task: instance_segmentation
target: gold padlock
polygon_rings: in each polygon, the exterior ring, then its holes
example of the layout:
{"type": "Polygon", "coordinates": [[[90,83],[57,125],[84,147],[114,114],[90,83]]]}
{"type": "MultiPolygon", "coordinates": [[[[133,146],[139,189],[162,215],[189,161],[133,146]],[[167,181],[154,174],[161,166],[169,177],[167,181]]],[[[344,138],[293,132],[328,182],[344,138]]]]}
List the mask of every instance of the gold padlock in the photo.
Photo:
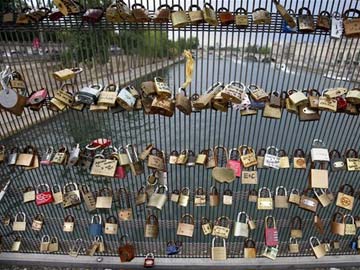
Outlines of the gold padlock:
{"type": "Polygon", "coordinates": [[[35,201],[35,190],[34,188],[29,186],[30,187],[26,187],[23,192],[23,202],[25,203],[33,201],[35,201]]]}
{"type": "Polygon", "coordinates": [[[119,199],[120,208],[118,211],[118,216],[119,220],[125,221],[132,220],[133,218],[133,214],[130,201],[130,196],[128,190],[125,188],[122,187],[118,189],[119,199]]]}
{"type": "Polygon", "coordinates": [[[321,11],[318,17],[317,22],[316,28],[325,31],[329,31],[330,29],[330,24],[331,16],[329,12],[327,11],[321,11]]]}
{"type": "Polygon", "coordinates": [[[302,91],[294,89],[292,89],[288,91],[289,98],[293,105],[294,104],[296,106],[305,105],[309,103],[308,99],[304,93],[302,91]]]}
{"type": "Polygon", "coordinates": [[[67,215],[64,220],[63,227],[63,231],[66,232],[73,232],[74,228],[75,219],[74,216],[70,215],[67,215]]]}
{"type": "Polygon", "coordinates": [[[271,195],[271,191],[267,187],[263,187],[259,189],[257,199],[257,209],[260,210],[273,210],[273,200],[271,195]],[[265,195],[265,190],[267,194],[265,195]],[[264,196],[268,196],[266,197],[262,197],[264,196]]]}
{"type": "Polygon", "coordinates": [[[204,22],[204,19],[203,12],[199,6],[195,4],[193,4],[189,7],[188,12],[188,14],[191,24],[199,24],[204,22]]]}
{"type": "Polygon", "coordinates": [[[286,189],[284,186],[278,186],[276,189],[274,198],[275,204],[275,208],[287,208],[289,207],[288,202],[287,190],[286,189]],[[280,194],[280,189],[282,192],[282,194],[280,194]]]}
{"type": "Polygon", "coordinates": [[[206,194],[203,188],[202,187],[198,187],[196,190],[194,197],[194,205],[197,206],[206,206],[206,194]]]}
{"type": "Polygon", "coordinates": [[[172,150],[174,151],[171,151],[169,158],[169,164],[175,165],[176,163],[177,165],[177,161],[179,154],[176,150],[172,150]]]}
{"type": "Polygon", "coordinates": [[[222,217],[218,217],[214,225],[212,233],[213,236],[217,236],[222,238],[227,239],[229,235],[230,230],[230,226],[231,222],[229,218],[225,216],[220,216],[222,217]]]}
{"type": "Polygon", "coordinates": [[[335,212],[333,215],[331,222],[331,231],[333,234],[337,234],[341,236],[344,236],[345,234],[345,227],[344,218],[343,214],[339,212],[335,212]]]}
{"type": "Polygon", "coordinates": [[[297,239],[293,237],[290,237],[289,242],[289,253],[299,253],[299,245],[297,239]]]}
{"type": "Polygon", "coordinates": [[[237,28],[247,28],[249,24],[248,19],[248,14],[246,9],[241,7],[237,9],[236,8],[235,15],[235,24],[237,28]]]}
{"type": "Polygon", "coordinates": [[[215,186],[211,186],[210,188],[209,199],[209,205],[213,207],[216,206],[218,206],[220,201],[219,194],[216,187],[215,186]]]}
{"type": "Polygon", "coordinates": [[[285,150],[284,149],[280,149],[278,154],[279,156],[279,168],[283,169],[288,168],[290,168],[290,165],[289,158],[285,150]]]}
{"type": "Polygon", "coordinates": [[[343,208],[351,211],[353,209],[354,201],[354,188],[349,184],[345,184],[341,186],[340,185],[339,191],[337,195],[336,205],[343,208]],[[347,191],[344,190],[347,188],[347,191]]]}
{"type": "Polygon", "coordinates": [[[183,165],[185,165],[187,163],[188,157],[188,150],[185,150],[181,151],[181,152],[177,159],[176,164],[183,165]]]}
{"type": "Polygon", "coordinates": [[[205,165],[207,162],[207,156],[208,150],[204,149],[202,150],[201,151],[198,155],[197,155],[195,163],[198,165],[205,165]]]}
{"type": "Polygon", "coordinates": [[[203,9],[204,20],[211,25],[216,27],[218,24],[216,13],[213,7],[210,3],[205,3],[203,9]]]}
{"type": "MultiPolygon", "coordinates": [[[[172,14],[171,12],[171,14],[172,24],[174,28],[179,28],[187,26],[190,22],[190,20],[188,16],[181,6],[177,4],[176,4],[171,7],[172,14]],[[175,8],[178,8],[177,12],[176,10],[175,12],[175,8]]],[[[156,84],[156,81],[155,82],[156,84]]]]}
{"type": "Polygon", "coordinates": [[[346,100],[351,103],[354,104],[360,104],[360,88],[353,88],[349,90],[346,95],[346,100]]]}
{"type": "Polygon", "coordinates": [[[257,203],[258,195],[258,191],[255,189],[253,189],[249,191],[248,196],[248,201],[251,202],[257,203]]]}
{"type": "Polygon", "coordinates": [[[117,220],[115,216],[109,216],[106,220],[105,222],[104,231],[105,234],[109,234],[112,235],[117,234],[118,228],[118,224],[117,220]]]}
{"type": "Polygon", "coordinates": [[[191,237],[193,236],[194,228],[195,230],[194,220],[193,216],[189,214],[184,214],[179,221],[179,222],[177,230],[177,235],[182,236],[191,237]],[[190,223],[186,223],[185,220],[186,217],[188,217],[190,221],[190,223]]]}
{"type": "Polygon", "coordinates": [[[32,230],[39,231],[41,230],[44,222],[44,218],[45,218],[43,214],[37,214],[33,220],[32,225],[32,230]]]}
{"type": "Polygon", "coordinates": [[[11,247],[11,251],[19,251],[20,249],[22,239],[21,236],[16,236],[16,237],[11,247]]]}
{"type": "Polygon", "coordinates": [[[256,246],[255,241],[249,238],[247,238],[244,242],[244,258],[256,258],[256,246]]]}
{"type": "Polygon", "coordinates": [[[187,187],[186,187],[182,189],[179,196],[178,205],[185,207],[188,205],[190,198],[190,189],[187,187]]]}
{"type": "Polygon", "coordinates": [[[150,216],[149,214],[146,220],[145,228],[144,237],[149,238],[156,238],[158,237],[159,229],[159,224],[157,216],[156,216],[152,214],[150,216]]]}
{"type": "Polygon", "coordinates": [[[289,203],[297,204],[297,206],[300,202],[300,193],[298,189],[295,189],[293,188],[290,193],[289,198],[289,203]]]}
{"type": "Polygon", "coordinates": [[[26,229],[26,216],[24,212],[18,212],[15,216],[12,227],[13,231],[25,231],[26,229]],[[20,220],[19,215],[23,216],[22,217],[22,220],[20,220]]]}
{"type": "Polygon", "coordinates": [[[48,235],[43,235],[41,239],[40,246],[40,252],[47,252],[49,248],[50,240],[50,236],[48,235]]]}
{"type": "Polygon", "coordinates": [[[225,239],[221,239],[223,240],[223,246],[219,246],[215,247],[215,240],[219,237],[214,237],[212,240],[211,255],[211,259],[215,261],[222,261],[227,259],[226,244],[226,243],[225,239]]]}
{"type": "Polygon", "coordinates": [[[113,196],[112,194],[112,190],[109,188],[103,188],[97,193],[99,194],[96,199],[96,208],[101,209],[111,209],[112,205],[113,196]]]}
{"type": "Polygon", "coordinates": [[[306,169],[307,165],[306,167],[307,164],[304,151],[301,149],[296,149],[294,152],[293,159],[293,163],[294,169],[306,169]]]}
{"type": "Polygon", "coordinates": [[[226,189],[224,192],[223,197],[223,204],[226,205],[232,205],[233,201],[233,193],[230,189],[226,189]]]}
{"type": "Polygon", "coordinates": [[[55,236],[56,237],[52,237],[50,240],[49,246],[48,248],[48,252],[58,252],[59,248],[59,242],[57,237],[55,236]]]}
{"type": "Polygon", "coordinates": [[[313,22],[313,17],[310,10],[306,7],[303,7],[299,9],[298,14],[299,14],[298,19],[298,28],[299,32],[309,33],[314,31],[315,29],[314,20],[313,22]],[[303,11],[306,11],[306,14],[303,14],[303,11]]]}
{"type": "Polygon", "coordinates": [[[137,195],[135,201],[136,206],[142,205],[142,204],[146,203],[147,199],[147,192],[146,194],[145,186],[141,186],[137,192],[137,195]]]}
{"type": "Polygon", "coordinates": [[[356,235],[356,228],[355,221],[353,216],[349,214],[347,214],[343,216],[343,220],[345,225],[344,231],[344,235],[356,235]],[[350,217],[351,223],[348,223],[347,221],[350,217]]]}
{"type": "Polygon", "coordinates": [[[54,79],[58,80],[59,81],[64,81],[72,79],[83,71],[83,69],[81,68],[73,68],[69,69],[67,68],[62,70],[54,72],[53,75],[54,79]]]}
{"type": "Polygon", "coordinates": [[[290,233],[291,237],[296,239],[297,238],[302,238],[303,233],[302,232],[302,221],[300,217],[298,216],[296,216],[291,219],[291,229],[290,233]]]}
{"type": "Polygon", "coordinates": [[[204,235],[208,235],[212,233],[212,225],[208,219],[204,217],[203,216],[201,220],[201,224],[202,230],[204,235]]]}
{"type": "Polygon", "coordinates": [[[154,79],[155,87],[157,95],[158,95],[164,98],[169,98],[172,96],[172,92],[170,88],[163,78],[159,77],[155,77],[154,79]]]}
{"type": "Polygon", "coordinates": [[[360,11],[352,8],[347,10],[342,14],[344,28],[344,32],[346,37],[350,37],[351,38],[360,36],[360,11]],[[355,14],[357,16],[353,16],[353,18],[349,18],[349,16],[351,12],[355,14]]]}

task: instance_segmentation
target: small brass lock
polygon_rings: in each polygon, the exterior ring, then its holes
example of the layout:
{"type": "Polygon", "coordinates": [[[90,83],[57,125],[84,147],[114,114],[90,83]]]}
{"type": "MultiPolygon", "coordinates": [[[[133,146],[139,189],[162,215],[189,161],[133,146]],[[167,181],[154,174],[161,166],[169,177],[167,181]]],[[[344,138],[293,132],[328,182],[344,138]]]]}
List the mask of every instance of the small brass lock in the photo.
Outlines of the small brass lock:
{"type": "MultiPolygon", "coordinates": [[[[172,13],[171,14],[172,24],[174,28],[179,28],[187,26],[190,22],[190,20],[188,16],[181,6],[177,4],[175,6],[174,4],[171,8],[172,13]],[[176,8],[179,10],[175,11],[175,9],[176,8]]],[[[156,84],[156,81],[155,82],[156,84]]]]}

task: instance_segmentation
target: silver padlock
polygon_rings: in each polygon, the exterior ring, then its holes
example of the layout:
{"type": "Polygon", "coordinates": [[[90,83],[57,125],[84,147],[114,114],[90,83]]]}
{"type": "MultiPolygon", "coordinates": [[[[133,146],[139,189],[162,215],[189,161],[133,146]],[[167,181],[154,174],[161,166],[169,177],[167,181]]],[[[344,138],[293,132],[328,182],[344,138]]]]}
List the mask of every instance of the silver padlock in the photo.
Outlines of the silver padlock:
{"type": "Polygon", "coordinates": [[[134,87],[130,85],[126,87],[121,89],[117,97],[117,102],[120,106],[129,111],[130,110],[132,110],[136,102],[136,99],[132,93],[132,88],[134,88],[134,87]]]}
{"type": "Polygon", "coordinates": [[[16,147],[13,147],[10,152],[9,156],[8,157],[8,165],[15,165],[16,163],[19,151],[20,150],[16,147]]]}
{"type": "Polygon", "coordinates": [[[51,165],[51,161],[54,153],[54,151],[53,147],[49,147],[46,151],[45,155],[40,162],[41,165],[51,165]]]}
{"type": "Polygon", "coordinates": [[[67,165],[69,166],[73,166],[78,162],[80,153],[80,147],[78,143],[70,152],[69,156],[68,163],[67,165]]]}
{"type": "Polygon", "coordinates": [[[77,104],[81,103],[90,105],[96,102],[100,94],[103,89],[103,86],[99,84],[96,84],[88,86],[82,88],[79,92],[75,94],[74,101],[75,99],[75,104],[77,104]]]}

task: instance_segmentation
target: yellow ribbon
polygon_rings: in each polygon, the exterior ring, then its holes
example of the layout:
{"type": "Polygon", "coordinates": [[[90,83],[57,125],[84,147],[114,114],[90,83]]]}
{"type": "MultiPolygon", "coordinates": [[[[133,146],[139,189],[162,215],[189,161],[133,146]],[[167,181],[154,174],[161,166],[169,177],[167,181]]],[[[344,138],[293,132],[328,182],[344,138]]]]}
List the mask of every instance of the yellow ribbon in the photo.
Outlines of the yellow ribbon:
{"type": "Polygon", "coordinates": [[[184,50],[183,55],[186,59],[186,79],[182,86],[183,90],[184,89],[190,84],[192,80],[192,76],[194,68],[194,60],[190,51],[188,50],[184,50]]]}

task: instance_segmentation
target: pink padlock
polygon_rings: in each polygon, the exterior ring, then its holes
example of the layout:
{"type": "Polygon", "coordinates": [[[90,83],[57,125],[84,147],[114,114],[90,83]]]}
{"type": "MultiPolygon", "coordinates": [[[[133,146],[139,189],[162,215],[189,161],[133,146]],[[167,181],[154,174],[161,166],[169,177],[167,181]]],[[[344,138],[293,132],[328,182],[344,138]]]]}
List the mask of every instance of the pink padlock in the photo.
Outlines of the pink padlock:
{"type": "Polygon", "coordinates": [[[277,231],[275,220],[273,216],[266,216],[265,219],[265,245],[270,247],[273,246],[277,246],[279,245],[278,238],[278,229],[277,231]],[[271,222],[268,221],[272,220],[271,221],[271,222]]]}
{"type": "Polygon", "coordinates": [[[231,148],[229,152],[229,159],[226,166],[228,167],[226,168],[231,168],[234,172],[237,178],[241,176],[243,167],[241,162],[240,159],[240,154],[238,149],[236,148],[231,148]],[[236,152],[236,156],[235,159],[233,153],[236,152]]]}
{"type": "Polygon", "coordinates": [[[48,95],[48,91],[44,88],[43,88],[39,90],[35,92],[34,92],[28,97],[27,101],[27,105],[36,105],[41,103],[44,102],[48,95]]]}

